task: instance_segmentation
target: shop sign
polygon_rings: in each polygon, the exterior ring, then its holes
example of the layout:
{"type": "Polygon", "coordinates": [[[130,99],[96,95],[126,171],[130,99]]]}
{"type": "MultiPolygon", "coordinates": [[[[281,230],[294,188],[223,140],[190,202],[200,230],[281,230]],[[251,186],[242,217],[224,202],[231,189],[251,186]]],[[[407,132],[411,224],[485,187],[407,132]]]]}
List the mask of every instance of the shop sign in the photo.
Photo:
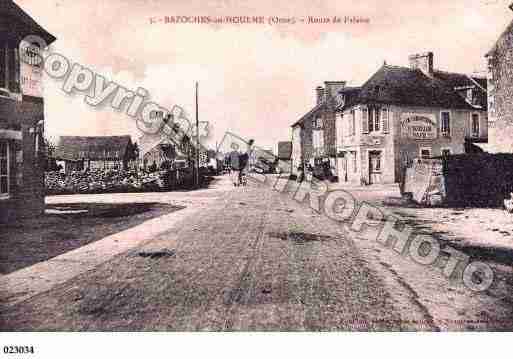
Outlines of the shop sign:
{"type": "Polygon", "coordinates": [[[37,97],[43,97],[42,80],[43,76],[42,69],[38,55],[38,48],[30,45],[30,44],[23,40],[20,44],[19,48],[20,64],[20,85],[22,94],[25,95],[37,97]]]}
{"type": "Polygon", "coordinates": [[[437,129],[435,121],[425,116],[419,115],[410,115],[401,121],[401,133],[402,137],[408,138],[416,140],[429,140],[437,138],[437,129]]]}

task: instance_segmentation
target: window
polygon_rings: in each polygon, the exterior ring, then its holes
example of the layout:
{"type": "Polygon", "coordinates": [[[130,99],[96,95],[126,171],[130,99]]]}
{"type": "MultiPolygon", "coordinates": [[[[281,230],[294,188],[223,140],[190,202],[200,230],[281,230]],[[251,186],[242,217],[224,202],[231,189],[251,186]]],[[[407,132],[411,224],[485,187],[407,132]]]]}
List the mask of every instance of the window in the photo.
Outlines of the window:
{"type": "Polygon", "coordinates": [[[383,108],[381,118],[382,116],[382,126],[384,134],[389,132],[389,113],[388,108],[383,108]]]}
{"type": "Polygon", "coordinates": [[[20,92],[20,76],[19,69],[20,63],[18,49],[16,48],[10,48],[8,44],[4,43],[5,44],[0,44],[0,88],[4,88],[13,92],[20,92]]]}
{"type": "Polygon", "coordinates": [[[367,110],[366,108],[368,127],[368,132],[379,132],[381,129],[381,108],[376,106],[369,106],[367,110]]]}
{"type": "Polygon", "coordinates": [[[357,171],[357,152],[355,151],[351,151],[351,154],[353,162],[353,172],[356,173],[357,171]]]}
{"type": "Polygon", "coordinates": [[[368,111],[368,131],[370,132],[374,132],[374,112],[372,108],[370,108],[366,111],[368,111]]]}
{"type": "Polygon", "coordinates": [[[431,148],[429,147],[421,147],[420,150],[420,157],[423,158],[430,158],[431,156],[431,148]]]}
{"type": "Polygon", "coordinates": [[[317,155],[321,155],[323,153],[322,150],[324,146],[324,132],[321,130],[314,130],[313,133],[313,145],[315,152],[317,155]]]}
{"type": "Polygon", "coordinates": [[[450,136],[450,112],[446,111],[442,111],[444,112],[441,112],[441,130],[442,136],[450,136]]]}
{"type": "Polygon", "coordinates": [[[344,128],[344,118],[343,114],[339,114],[341,115],[337,116],[336,125],[336,136],[337,136],[336,140],[337,146],[341,146],[343,144],[344,128]]]}
{"type": "Polygon", "coordinates": [[[368,110],[366,107],[362,107],[361,110],[362,132],[364,133],[368,133],[370,129],[369,128],[369,117],[368,110]]]}
{"type": "Polygon", "coordinates": [[[319,117],[319,118],[314,119],[313,124],[313,128],[316,129],[320,129],[322,128],[322,124],[323,124],[322,118],[319,117]]]}
{"type": "Polygon", "coordinates": [[[9,196],[9,147],[7,141],[0,141],[0,198],[5,198],[9,196]]]}
{"type": "Polygon", "coordinates": [[[478,113],[473,113],[471,116],[471,120],[472,136],[475,137],[479,137],[480,132],[479,115],[478,113]]]}
{"type": "Polygon", "coordinates": [[[450,155],[451,154],[451,150],[448,148],[443,148],[442,147],[441,152],[442,157],[446,157],[450,155]]]}
{"type": "Polygon", "coordinates": [[[374,126],[374,130],[376,131],[380,131],[381,127],[381,109],[378,107],[377,107],[373,109],[374,115],[374,122],[375,120],[374,126]]]}
{"type": "Polygon", "coordinates": [[[354,136],[356,133],[356,128],[355,130],[356,124],[356,114],[355,110],[351,110],[351,114],[349,134],[354,136]]]}

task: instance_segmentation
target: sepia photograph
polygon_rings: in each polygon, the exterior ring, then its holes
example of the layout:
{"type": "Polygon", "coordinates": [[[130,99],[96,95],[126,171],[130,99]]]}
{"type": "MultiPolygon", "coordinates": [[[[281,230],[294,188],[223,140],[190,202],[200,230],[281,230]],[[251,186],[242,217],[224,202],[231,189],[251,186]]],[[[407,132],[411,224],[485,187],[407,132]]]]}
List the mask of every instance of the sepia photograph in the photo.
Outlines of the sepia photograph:
{"type": "Polygon", "coordinates": [[[146,343],[157,357],[184,340],[187,348],[173,355],[213,355],[215,346],[250,355],[305,356],[334,355],[328,348],[348,345],[346,355],[373,349],[372,357],[408,341],[412,349],[462,347],[477,355],[473,345],[485,348],[485,338],[506,338],[513,330],[513,3],[509,0],[302,0],[294,2],[271,0],[0,0],[0,332],[1,356],[37,358],[108,356],[141,357],[146,343]]]}

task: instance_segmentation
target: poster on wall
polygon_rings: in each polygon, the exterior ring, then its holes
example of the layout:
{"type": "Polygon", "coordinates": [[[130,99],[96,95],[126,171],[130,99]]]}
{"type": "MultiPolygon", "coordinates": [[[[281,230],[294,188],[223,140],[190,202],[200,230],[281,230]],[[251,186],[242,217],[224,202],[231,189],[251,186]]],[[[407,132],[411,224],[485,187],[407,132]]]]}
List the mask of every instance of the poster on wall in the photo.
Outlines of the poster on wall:
{"type": "Polygon", "coordinates": [[[21,41],[19,46],[20,58],[21,59],[20,64],[20,85],[22,94],[24,95],[36,97],[43,97],[42,78],[43,74],[42,71],[42,67],[38,62],[39,58],[37,54],[38,48],[29,44],[27,41],[21,41]],[[35,61],[30,61],[31,58],[35,61]]]}
{"type": "Polygon", "coordinates": [[[401,121],[401,137],[417,140],[429,140],[437,138],[437,128],[436,123],[431,117],[431,115],[421,115],[403,114],[401,121]]]}

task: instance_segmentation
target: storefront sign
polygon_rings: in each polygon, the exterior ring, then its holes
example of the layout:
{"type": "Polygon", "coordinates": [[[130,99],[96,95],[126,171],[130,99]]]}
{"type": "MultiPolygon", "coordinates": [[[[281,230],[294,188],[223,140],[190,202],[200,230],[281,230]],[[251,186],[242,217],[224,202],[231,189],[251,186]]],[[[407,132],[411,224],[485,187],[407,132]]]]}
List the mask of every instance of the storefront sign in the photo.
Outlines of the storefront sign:
{"type": "Polygon", "coordinates": [[[21,41],[19,48],[20,59],[20,85],[22,94],[25,95],[37,97],[43,97],[42,82],[43,73],[42,72],[42,65],[37,55],[38,49],[37,47],[31,46],[25,41],[21,41]]]}
{"type": "Polygon", "coordinates": [[[435,121],[425,116],[419,115],[410,115],[401,121],[401,133],[402,137],[418,140],[428,140],[437,138],[437,129],[435,121]]]}

